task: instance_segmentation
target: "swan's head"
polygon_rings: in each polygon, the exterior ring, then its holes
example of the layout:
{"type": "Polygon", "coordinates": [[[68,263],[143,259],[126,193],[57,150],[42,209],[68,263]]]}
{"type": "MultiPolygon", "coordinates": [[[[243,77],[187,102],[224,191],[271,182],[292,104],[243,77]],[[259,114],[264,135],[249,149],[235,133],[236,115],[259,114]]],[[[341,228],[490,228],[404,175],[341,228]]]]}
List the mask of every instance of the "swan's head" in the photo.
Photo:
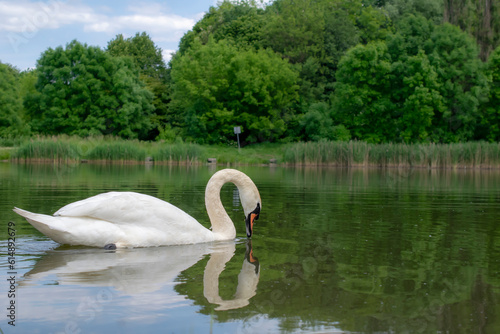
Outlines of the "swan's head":
{"type": "Polygon", "coordinates": [[[246,231],[247,237],[250,238],[253,233],[253,229],[254,221],[258,220],[262,206],[261,201],[260,195],[257,188],[254,183],[250,180],[251,184],[249,184],[241,189],[239,187],[240,197],[241,203],[243,207],[245,215],[246,231]]]}

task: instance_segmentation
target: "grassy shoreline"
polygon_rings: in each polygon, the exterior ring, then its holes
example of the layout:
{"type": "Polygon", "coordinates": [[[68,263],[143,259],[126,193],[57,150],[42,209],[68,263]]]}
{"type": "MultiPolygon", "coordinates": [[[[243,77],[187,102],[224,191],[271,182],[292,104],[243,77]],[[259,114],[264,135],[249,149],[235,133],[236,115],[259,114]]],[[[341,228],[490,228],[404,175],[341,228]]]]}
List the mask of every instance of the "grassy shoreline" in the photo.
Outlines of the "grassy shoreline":
{"type": "Polygon", "coordinates": [[[323,165],[343,167],[395,167],[418,168],[481,168],[485,169],[500,168],[500,143],[476,142],[441,144],[430,143],[426,144],[371,144],[364,142],[349,141],[351,142],[344,142],[296,143],[286,147],[283,158],[284,162],[300,165],[323,165]]]}
{"type": "Polygon", "coordinates": [[[45,137],[31,138],[11,147],[0,147],[0,155],[5,148],[5,153],[2,160],[8,160],[16,162],[40,162],[63,163],[67,162],[104,163],[139,164],[144,163],[167,164],[186,164],[190,165],[206,163],[208,159],[216,159],[217,163],[228,164],[265,164],[281,155],[282,144],[264,144],[238,149],[234,147],[222,146],[209,146],[180,142],[174,143],[152,142],[143,142],[135,140],[124,140],[119,138],[101,137],[84,138],[63,136],[55,136],[53,137],[45,137]]]}
{"type": "Polygon", "coordinates": [[[284,144],[263,144],[248,146],[241,149],[224,146],[207,146],[181,142],[170,144],[159,142],[144,142],[105,137],[96,137],[84,139],[78,137],[56,136],[31,138],[11,147],[0,147],[0,160],[8,160],[16,162],[46,162],[57,163],[74,162],[140,164],[145,163],[168,164],[205,164],[209,158],[216,159],[218,164],[255,165],[275,164],[290,166],[374,167],[429,168],[500,168],[500,143],[478,142],[443,144],[372,144],[357,141],[341,142],[304,142],[284,144]]]}

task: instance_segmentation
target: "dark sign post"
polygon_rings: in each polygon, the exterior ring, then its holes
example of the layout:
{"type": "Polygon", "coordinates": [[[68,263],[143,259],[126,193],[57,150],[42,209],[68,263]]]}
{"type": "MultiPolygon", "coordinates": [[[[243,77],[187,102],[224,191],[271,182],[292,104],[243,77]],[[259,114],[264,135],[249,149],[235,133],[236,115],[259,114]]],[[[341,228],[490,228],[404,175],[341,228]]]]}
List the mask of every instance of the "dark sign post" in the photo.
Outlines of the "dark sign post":
{"type": "Polygon", "coordinates": [[[238,149],[240,149],[240,147],[239,134],[241,133],[241,129],[238,125],[237,127],[234,127],[234,133],[237,135],[238,149]]]}

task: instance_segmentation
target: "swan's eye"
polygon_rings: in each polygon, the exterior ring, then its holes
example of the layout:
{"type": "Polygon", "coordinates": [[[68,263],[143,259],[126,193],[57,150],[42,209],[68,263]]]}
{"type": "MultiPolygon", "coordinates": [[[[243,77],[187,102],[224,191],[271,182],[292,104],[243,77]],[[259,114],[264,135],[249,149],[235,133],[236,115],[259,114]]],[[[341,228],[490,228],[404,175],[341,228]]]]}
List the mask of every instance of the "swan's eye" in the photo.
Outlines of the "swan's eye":
{"type": "Polygon", "coordinates": [[[253,212],[251,212],[257,215],[257,219],[256,217],[257,220],[259,213],[260,215],[260,209],[261,211],[260,207],[260,203],[257,203],[257,205],[253,212]]]}

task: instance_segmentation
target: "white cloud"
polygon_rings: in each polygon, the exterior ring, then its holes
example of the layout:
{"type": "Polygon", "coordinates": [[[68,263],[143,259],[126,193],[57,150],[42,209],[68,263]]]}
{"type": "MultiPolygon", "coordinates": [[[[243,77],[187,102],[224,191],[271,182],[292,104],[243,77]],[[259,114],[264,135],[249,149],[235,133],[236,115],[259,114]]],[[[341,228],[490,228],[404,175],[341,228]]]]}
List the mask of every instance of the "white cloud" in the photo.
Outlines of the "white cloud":
{"type": "Polygon", "coordinates": [[[167,15],[159,13],[153,16],[140,14],[109,17],[104,21],[99,21],[86,23],[84,27],[85,31],[89,31],[113,33],[118,33],[124,30],[145,31],[154,33],[167,32],[173,33],[179,31],[185,31],[190,29],[194,25],[195,21],[191,19],[185,18],[175,15],[167,15]]]}
{"type": "Polygon", "coordinates": [[[172,53],[175,53],[176,51],[177,50],[169,49],[167,50],[162,50],[162,54],[163,60],[164,60],[166,64],[170,61],[172,57],[172,53]]]}
{"type": "Polygon", "coordinates": [[[85,6],[76,6],[65,3],[60,0],[54,0],[47,3],[41,2],[20,1],[18,2],[0,1],[0,32],[28,33],[32,33],[42,29],[55,29],[68,24],[77,23],[84,23],[90,20],[98,20],[93,10],[85,6]]]}
{"type": "Polygon", "coordinates": [[[133,12],[133,13],[153,15],[163,11],[166,9],[165,8],[162,4],[158,3],[151,3],[137,2],[132,5],[129,5],[127,8],[129,12],[133,12]]]}
{"type": "Polygon", "coordinates": [[[23,0],[18,2],[0,1],[0,32],[7,32],[24,34],[26,38],[42,29],[54,29],[73,24],[80,24],[84,31],[112,34],[142,31],[154,34],[172,35],[171,41],[176,39],[195,24],[195,19],[164,13],[161,4],[152,3],[127,7],[130,13],[124,15],[112,15],[107,11],[100,13],[87,6],[76,3],[67,3],[60,0],[53,0],[46,3],[23,0]]]}

